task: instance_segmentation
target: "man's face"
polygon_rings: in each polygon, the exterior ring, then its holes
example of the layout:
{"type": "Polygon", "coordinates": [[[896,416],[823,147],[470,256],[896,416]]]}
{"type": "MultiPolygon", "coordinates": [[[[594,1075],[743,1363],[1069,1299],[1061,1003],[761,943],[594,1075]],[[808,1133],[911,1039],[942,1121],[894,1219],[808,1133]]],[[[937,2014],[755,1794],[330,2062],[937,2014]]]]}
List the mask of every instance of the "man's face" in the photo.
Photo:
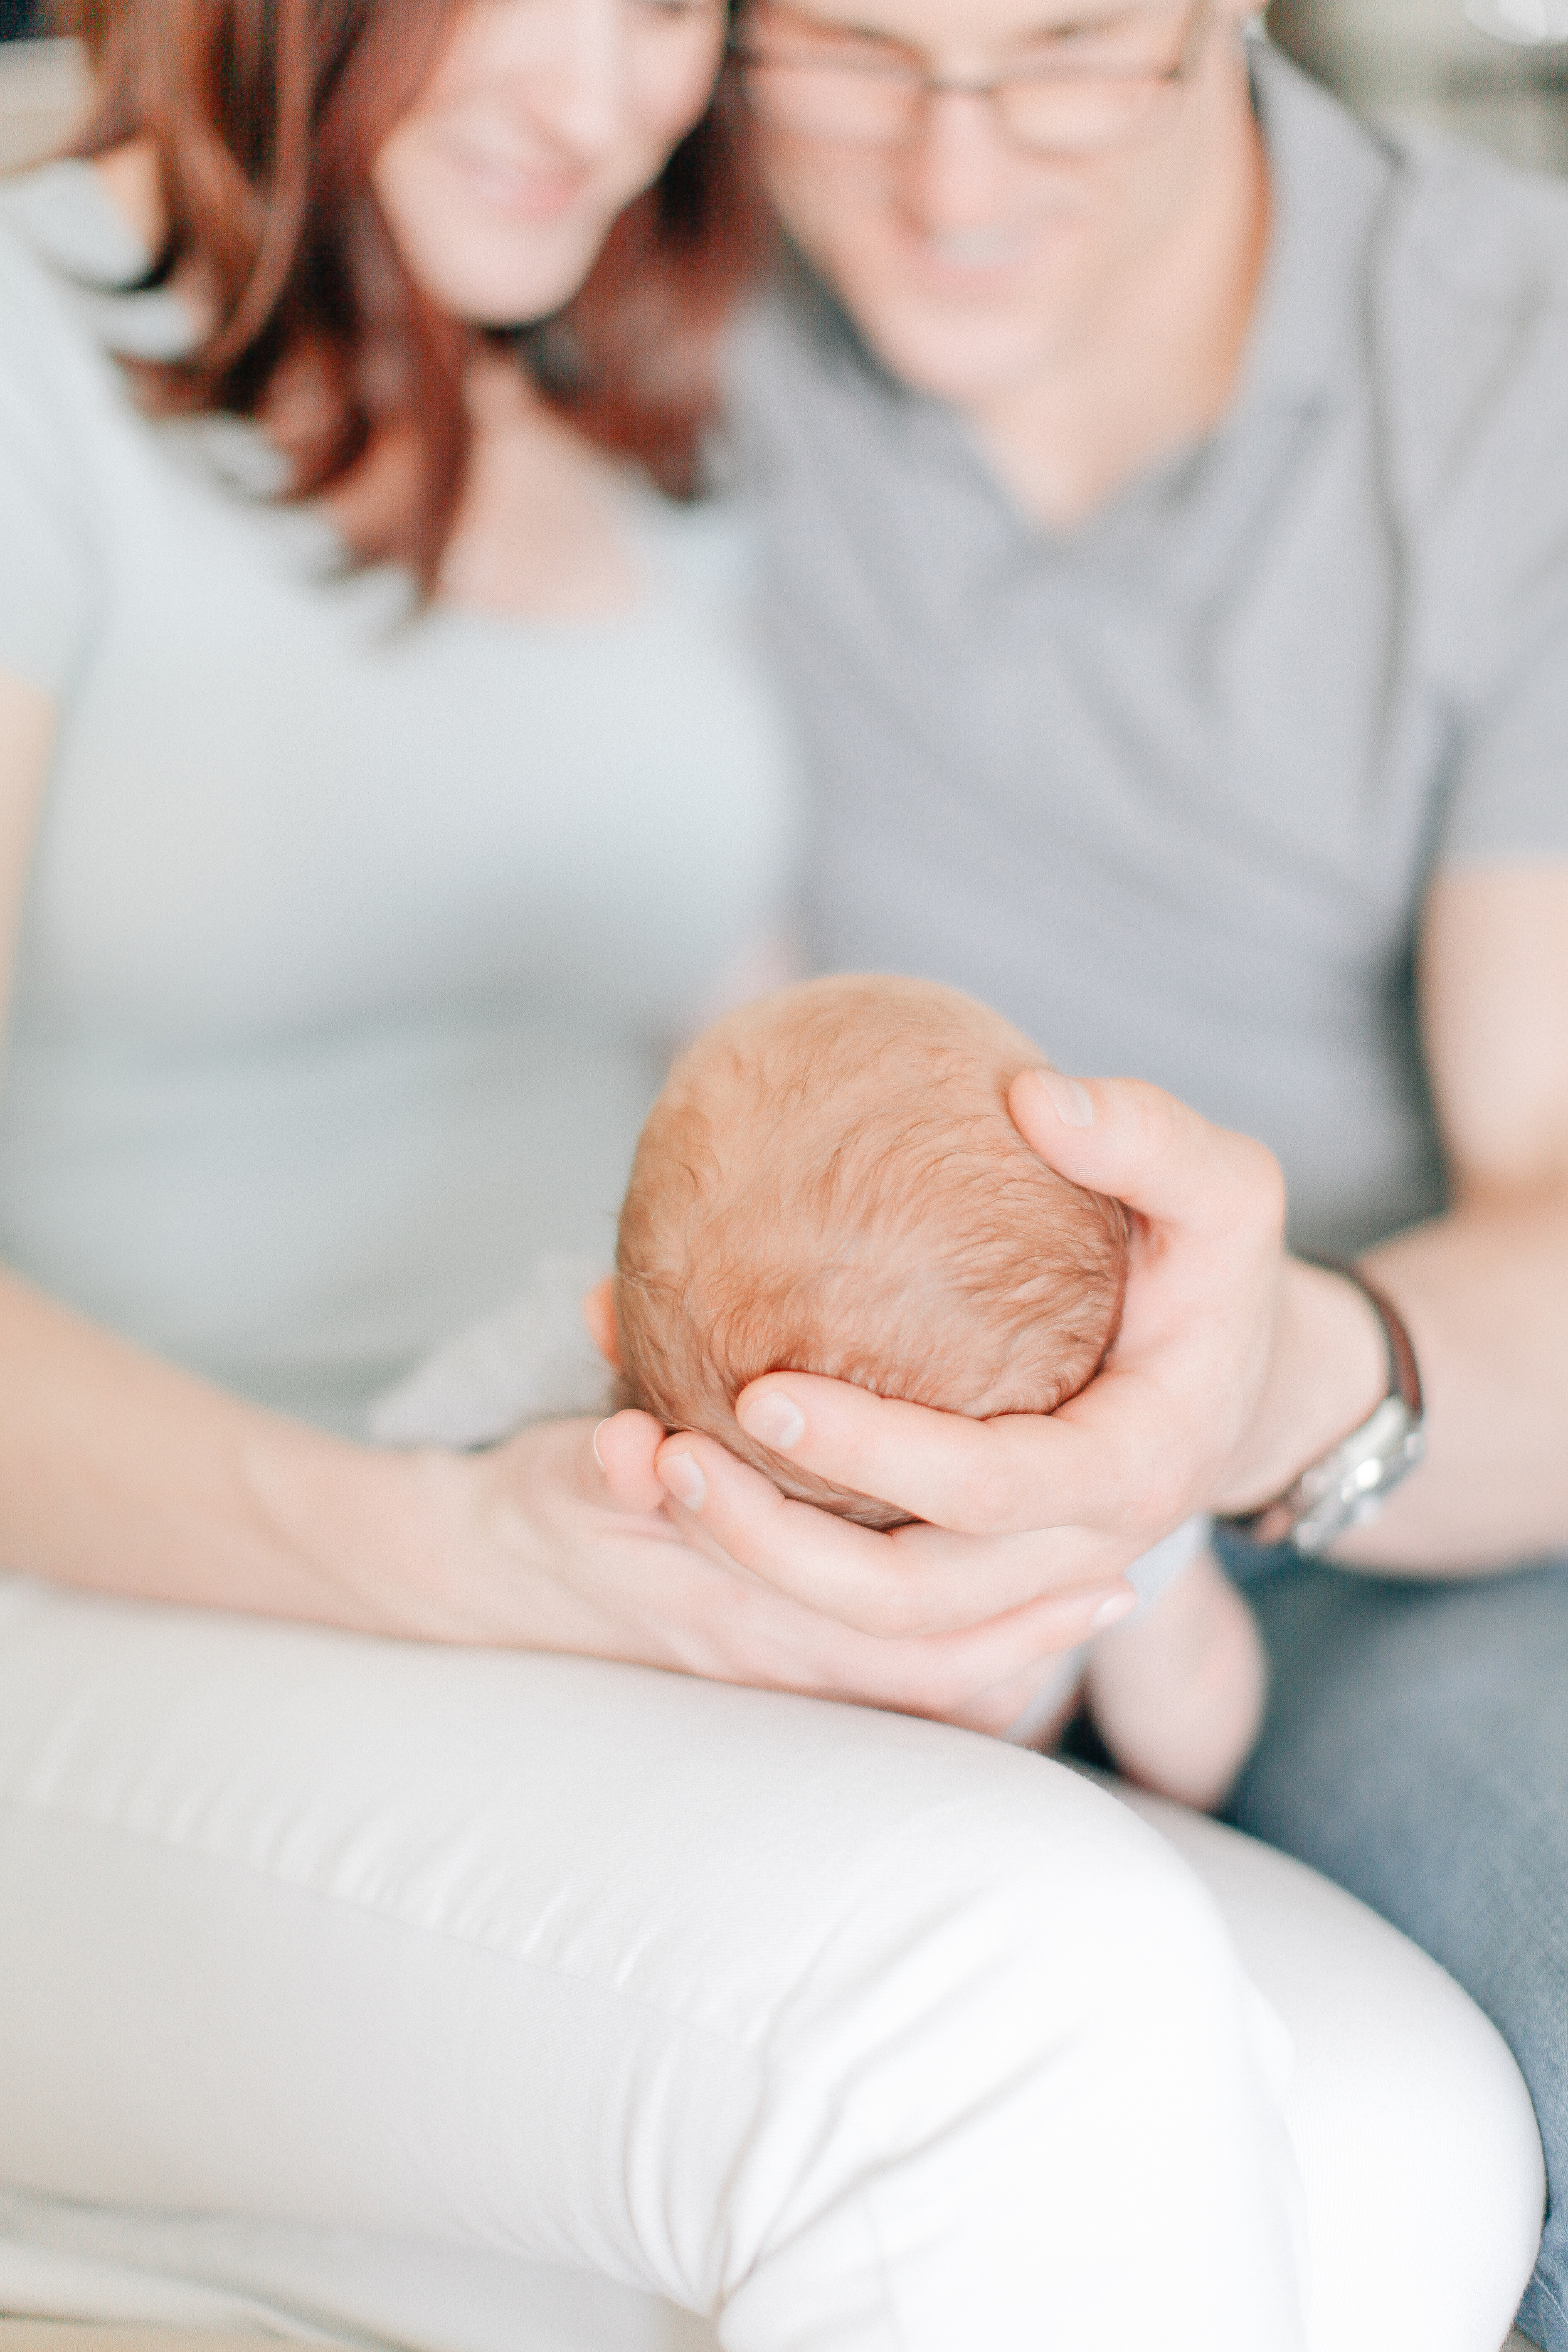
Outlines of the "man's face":
{"type": "Polygon", "coordinates": [[[1098,330],[1140,270],[1154,266],[1172,225],[1202,194],[1205,171],[1234,144],[1250,110],[1247,74],[1236,30],[1244,0],[1221,0],[1218,7],[1127,6],[1115,0],[808,0],[787,9],[760,0],[745,21],[755,44],[790,54],[827,36],[844,60],[916,64],[951,88],[927,96],[906,136],[891,141],[836,135],[770,104],[764,77],[752,77],[763,166],[776,206],[796,242],[830,281],[882,360],[906,383],[963,406],[981,408],[1022,389],[1098,330]],[[1181,78],[1144,86],[1150,103],[1110,143],[1071,153],[1030,149],[1010,135],[994,102],[973,88],[1032,64],[1127,56],[1186,64],[1181,78]]]}

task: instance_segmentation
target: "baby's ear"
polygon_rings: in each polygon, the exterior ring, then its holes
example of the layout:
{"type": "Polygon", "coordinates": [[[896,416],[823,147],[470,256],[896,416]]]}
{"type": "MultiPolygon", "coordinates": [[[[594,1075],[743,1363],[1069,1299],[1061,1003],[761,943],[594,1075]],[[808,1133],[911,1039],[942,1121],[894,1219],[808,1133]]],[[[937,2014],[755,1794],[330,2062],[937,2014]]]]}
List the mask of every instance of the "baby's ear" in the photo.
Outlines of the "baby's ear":
{"type": "Polygon", "coordinates": [[[607,1276],[584,1296],[582,1304],[584,1320],[593,1341],[608,1364],[617,1372],[623,1370],[616,1316],[614,1277],[607,1276]]]}

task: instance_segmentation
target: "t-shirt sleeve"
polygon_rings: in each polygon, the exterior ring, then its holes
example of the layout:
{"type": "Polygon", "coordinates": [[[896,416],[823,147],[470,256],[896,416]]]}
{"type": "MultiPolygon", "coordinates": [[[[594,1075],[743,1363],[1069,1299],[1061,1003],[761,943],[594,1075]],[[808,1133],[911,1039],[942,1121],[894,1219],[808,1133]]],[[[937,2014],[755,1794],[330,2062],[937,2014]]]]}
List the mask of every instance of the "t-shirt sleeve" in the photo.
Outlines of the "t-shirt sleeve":
{"type": "Polygon", "coordinates": [[[1443,835],[1442,861],[1445,865],[1568,860],[1568,626],[1508,683],[1494,710],[1479,720],[1459,763],[1443,835]]]}
{"type": "Polygon", "coordinates": [[[66,684],[89,623],[95,598],[94,536],[90,516],[90,491],[71,425],[72,403],[66,381],[74,356],[50,303],[28,287],[26,268],[0,247],[0,667],[55,694],[66,684]]]}
{"type": "Polygon", "coordinates": [[[1474,457],[1452,508],[1444,574],[1456,672],[1462,679],[1440,855],[1443,864],[1568,858],[1568,307],[1558,305],[1535,325],[1484,430],[1476,434],[1474,457]]]}

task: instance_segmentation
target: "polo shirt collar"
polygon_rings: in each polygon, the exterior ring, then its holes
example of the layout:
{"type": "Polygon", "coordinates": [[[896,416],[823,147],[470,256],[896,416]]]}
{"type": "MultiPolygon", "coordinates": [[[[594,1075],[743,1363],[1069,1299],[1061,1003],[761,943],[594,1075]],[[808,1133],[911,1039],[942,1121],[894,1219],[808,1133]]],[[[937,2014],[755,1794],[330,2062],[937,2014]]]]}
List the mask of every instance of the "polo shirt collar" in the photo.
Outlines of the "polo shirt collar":
{"type": "Polygon", "coordinates": [[[1230,417],[1267,406],[1313,407],[1349,384],[1364,367],[1369,269],[1398,174],[1394,152],[1378,132],[1353,116],[1263,38],[1248,42],[1253,87],[1269,163],[1272,211],[1270,239],[1230,417]]]}

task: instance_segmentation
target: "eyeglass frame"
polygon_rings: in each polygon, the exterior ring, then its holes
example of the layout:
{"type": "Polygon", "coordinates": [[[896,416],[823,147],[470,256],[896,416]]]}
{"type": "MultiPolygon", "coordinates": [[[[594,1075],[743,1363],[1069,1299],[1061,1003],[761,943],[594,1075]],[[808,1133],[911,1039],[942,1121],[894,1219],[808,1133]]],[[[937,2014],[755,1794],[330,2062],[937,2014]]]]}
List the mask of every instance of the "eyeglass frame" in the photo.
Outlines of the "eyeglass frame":
{"type": "MultiPolygon", "coordinates": [[[[910,128],[900,138],[857,137],[851,133],[819,135],[842,138],[843,143],[897,147],[921,134],[922,113],[933,98],[947,95],[968,96],[989,101],[995,120],[1011,144],[1031,153],[1108,152],[1123,142],[1120,136],[1080,150],[1054,150],[1049,143],[1021,138],[1009,123],[998,99],[1006,89],[1032,83],[1149,82],[1157,89],[1175,87],[1189,79],[1215,19],[1217,0],[1193,0],[1178,54],[1172,65],[1156,71],[1119,73],[1062,67],[1005,71],[983,80],[956,79],[931,73],[901,72],[898,68],[822,59],[815,70],[900,83],[914,101],[910,128]]],[[[749,8],[731,27],[726,41],[726,54],[742,72],[769,61],[747,46],[744,32],[749,8]]],[[[910,45],[910,59],[930,56],[910,45]]],[[[1153,13],[1131,9],[1128,14],[1153,13]]]]}

